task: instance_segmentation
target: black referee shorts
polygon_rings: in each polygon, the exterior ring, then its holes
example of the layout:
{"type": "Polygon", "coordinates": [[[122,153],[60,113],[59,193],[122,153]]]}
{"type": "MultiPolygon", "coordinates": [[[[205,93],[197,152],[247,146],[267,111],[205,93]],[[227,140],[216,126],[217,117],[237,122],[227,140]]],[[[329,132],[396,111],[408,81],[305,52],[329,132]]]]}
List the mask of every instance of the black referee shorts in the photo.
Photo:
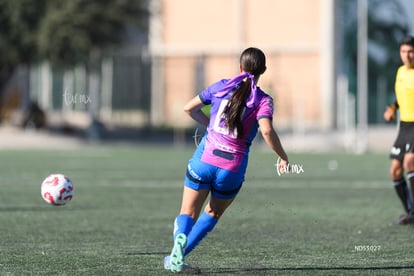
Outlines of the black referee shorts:
{"type": "Polygon", "coordinates": [[[397,137],[392,148],[391,147],[390,158],[392,159],[396,159],[402,162],[404,158],[405,153],[414,153],[414,122],[406,122],[400,121],[398,136],[397,137]]]}

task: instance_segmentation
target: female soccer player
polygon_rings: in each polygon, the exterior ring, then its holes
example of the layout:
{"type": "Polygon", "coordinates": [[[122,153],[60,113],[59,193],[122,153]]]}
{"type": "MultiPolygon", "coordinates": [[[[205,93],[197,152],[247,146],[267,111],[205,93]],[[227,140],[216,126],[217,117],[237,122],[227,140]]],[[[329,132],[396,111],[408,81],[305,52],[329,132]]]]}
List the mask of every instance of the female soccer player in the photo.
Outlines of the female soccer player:
{"type": "Polygon", "coordinates": [[[384,119],[388,121],[395,119],[395,111],[399,108],[400,114],[399,131],[390,155],[391,159],[390,174],[392,180],[397,194],[403,205],[406,214],[396,224],[414,224],[414,210],[412,202],[414,198],[414,37],[408,35],[400,45],[400,57],[403,65],[399,67],[396,75],[395,90],[396,102],[387,108],[384,114],[384,119]],[[405,171],[410,188],[408,189],[404,175],[405,171]],[[411,190],[411,197],[410,195],[409,190],[411,190]]]}
{"type": "Polygon", "coordinates": [[[218,220],[237,195],[243,183],[248,161],[249,148],[256,134],[259,127],[266,143],[280,157],[279,170],[283,171],[287,169],[288,158],[272,125],[273,109],[273,99],[256,86],[260,76],[266,69],[266,62],[264,53],[258,48],[246,48],[240,56],[240,68],[241,74],[229,80],[221,80],[211,85],[187,103],[184,109],[195,121],[207,127],[207,131],[188,164],[184,183],[181,210],[174,222],[174,244],[170,256],[166,256],[164,260],[164,268],[175,272],[180,272],[185,268],[184,259],[215,226],[218,220]],[[210,118],[205,115],[201,109],[206,105],[211,105],[210,118]],[[204,211],[200,216],[202,207],[209,194],[212,193],[204,211]]]}

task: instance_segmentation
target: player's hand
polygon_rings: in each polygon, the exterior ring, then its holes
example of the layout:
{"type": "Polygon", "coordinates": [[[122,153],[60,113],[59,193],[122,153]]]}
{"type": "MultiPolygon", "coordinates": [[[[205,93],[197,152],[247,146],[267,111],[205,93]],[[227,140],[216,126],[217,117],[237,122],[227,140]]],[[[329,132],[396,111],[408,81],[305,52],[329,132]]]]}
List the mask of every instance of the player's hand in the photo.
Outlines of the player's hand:
{"type": "Polygon", "coordinates": [[[280,159],[280,162],[276,165],[278,165],[278,171],[282,174],[289,173],[289,164],[287,160],[280,159]]]}
{"type": "Polygon", "coordinates": [[[388,106],[385,111],[384,114],[384,118],[386,121],[390,121],[395,119],[395,109],[389,106],[388,106]]]}

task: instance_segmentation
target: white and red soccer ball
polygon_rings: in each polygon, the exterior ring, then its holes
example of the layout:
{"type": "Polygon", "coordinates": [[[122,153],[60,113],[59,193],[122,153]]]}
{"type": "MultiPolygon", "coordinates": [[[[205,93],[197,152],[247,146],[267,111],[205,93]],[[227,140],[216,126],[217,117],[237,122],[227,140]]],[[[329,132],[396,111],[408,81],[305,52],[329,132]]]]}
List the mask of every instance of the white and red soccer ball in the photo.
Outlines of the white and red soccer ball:
{"type": "Polygon", "coordinates": [[[69,202],[72,198],[74,193],[74,188],[72,183],[69,178],[62,174],[51,174],[42,182],[41,187],[41,193],[42,197],[47,203],[58,206],[64,205],[69,202]]]}

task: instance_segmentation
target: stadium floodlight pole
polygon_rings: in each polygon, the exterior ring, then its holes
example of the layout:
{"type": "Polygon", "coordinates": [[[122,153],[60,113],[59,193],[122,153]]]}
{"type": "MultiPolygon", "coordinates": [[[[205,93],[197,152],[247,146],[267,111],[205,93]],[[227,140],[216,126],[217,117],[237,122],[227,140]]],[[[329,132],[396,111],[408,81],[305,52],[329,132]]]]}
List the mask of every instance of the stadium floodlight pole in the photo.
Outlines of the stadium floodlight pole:
{"type": "Polygon", "coordinates": [[[365,153],[368,147],[368,141],[367,137],[368,133],[368,85],[368,59],[367,55],[368,41],[367,35],[368,23],[367,17],[368,9],[368,0],[358,0],[358,34],[357,69],[357,112],[358,116],[357,123],[357,138],[356,149],[358,153],[365,153]]]}

